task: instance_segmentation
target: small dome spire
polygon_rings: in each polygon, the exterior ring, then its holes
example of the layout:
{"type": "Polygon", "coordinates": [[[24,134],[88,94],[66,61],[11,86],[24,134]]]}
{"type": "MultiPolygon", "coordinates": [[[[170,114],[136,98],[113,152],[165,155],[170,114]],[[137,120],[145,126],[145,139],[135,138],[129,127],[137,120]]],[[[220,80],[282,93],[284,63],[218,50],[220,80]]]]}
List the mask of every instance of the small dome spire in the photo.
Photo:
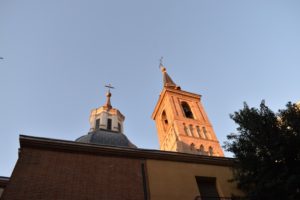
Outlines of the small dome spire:
{"type": "Polygon", "coordinates": [[[90,124],[90,131],[86,134],[75,140],[78,142],[100,145],[116,146],[121,147],[138,148],[132,143],[131,143],[124,133],[123,123],[126,117],[117,109],[112,107],[110,99],[112,95],[109,89],[114,89],[111,84],[105,85],[108,89],[106,94],[107,100],[106,98],[106,103],[98,108],[92,109],[89,120],[90,124]]]}
{"type": "Polygon", "coordinates": [[[106,99],[106,104],[103,106],[105,106],[109,109],[113,108],[112,107],[111,103],[110,98],[112,95],[110,91],[110,89],[114,89],[114,87],[110,84],[104,86],[108,88],[107,94],[106,92],[107,101],[106,99]]]}
{"type": "Polygon", "coordinates": [[[110,98],[112,95],[109,90],[106,94],[107,99],[106,102],[105,106],[109,108],[110,110],[112,107],[111,103],[110,98]]]}

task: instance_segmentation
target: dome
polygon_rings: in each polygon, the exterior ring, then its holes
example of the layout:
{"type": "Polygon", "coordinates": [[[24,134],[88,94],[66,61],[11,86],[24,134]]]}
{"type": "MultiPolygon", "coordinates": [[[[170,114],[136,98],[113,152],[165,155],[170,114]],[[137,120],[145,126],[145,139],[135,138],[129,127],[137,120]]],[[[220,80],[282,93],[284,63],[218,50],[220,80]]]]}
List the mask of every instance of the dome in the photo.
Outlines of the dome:
{"type": "Polygon", "coordinates": [[[99,130],[94,131],[90,132],[86,135],[82,136],[75,140],[77,142],[78,142],[101,145],[116,146],[122,147],[137,148],[134,144],[131,143],[127,137],[123,134],[122,133],[99,129],[99,130]]]}

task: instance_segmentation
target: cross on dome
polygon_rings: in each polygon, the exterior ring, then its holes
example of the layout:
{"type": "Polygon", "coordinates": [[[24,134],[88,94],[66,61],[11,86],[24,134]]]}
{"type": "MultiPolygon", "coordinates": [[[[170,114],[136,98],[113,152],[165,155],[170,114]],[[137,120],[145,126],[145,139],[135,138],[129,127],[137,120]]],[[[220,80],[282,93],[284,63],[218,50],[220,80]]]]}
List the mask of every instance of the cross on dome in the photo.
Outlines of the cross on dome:
{"type": "Polygon", "coordinates": [[[105,106],[109,108],[110,110],[112,107],[110,99],[111,95],[112,97],[110,90],[111,89],[115,89],[110,83],[104,86],[108,88],[108,90],[106,94],[107,99],[106,102],[105,106]]]}

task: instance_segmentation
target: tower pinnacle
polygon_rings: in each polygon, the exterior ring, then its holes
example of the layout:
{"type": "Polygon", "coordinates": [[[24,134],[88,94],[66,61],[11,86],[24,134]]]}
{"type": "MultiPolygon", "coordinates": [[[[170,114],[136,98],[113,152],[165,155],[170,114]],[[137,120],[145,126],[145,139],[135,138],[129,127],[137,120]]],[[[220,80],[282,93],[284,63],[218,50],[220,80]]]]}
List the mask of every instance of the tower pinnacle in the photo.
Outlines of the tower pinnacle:
{"type": "Polygon", "coordinates": [[[163,75],[163,81],[164,87],[176,89],[180,90],[180,86],[176,85],[174,81],[172,79],[168,74],[166,70],[166,69],[162,63],[162,57],[160,60],[160,65],[159,67],[163,75]]]}

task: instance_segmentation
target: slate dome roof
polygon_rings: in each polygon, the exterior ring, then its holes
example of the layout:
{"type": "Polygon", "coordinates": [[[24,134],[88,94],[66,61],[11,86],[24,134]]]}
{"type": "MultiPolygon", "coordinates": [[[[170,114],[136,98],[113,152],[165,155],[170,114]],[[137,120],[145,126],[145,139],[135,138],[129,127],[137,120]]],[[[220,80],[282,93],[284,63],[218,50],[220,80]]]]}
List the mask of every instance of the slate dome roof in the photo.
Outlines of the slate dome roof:
{"type": "Polygon", "coordinates": [[[137,148],[134,144],[132,144],[129,140],[124,134],[117,132],[105,130],[99,129],[101,130],[98,130],[90,132],[86,135],[80,137],[75,140],[77,142],[78,142],[101,145],[116,146],[122,147],[137,148]]]}

